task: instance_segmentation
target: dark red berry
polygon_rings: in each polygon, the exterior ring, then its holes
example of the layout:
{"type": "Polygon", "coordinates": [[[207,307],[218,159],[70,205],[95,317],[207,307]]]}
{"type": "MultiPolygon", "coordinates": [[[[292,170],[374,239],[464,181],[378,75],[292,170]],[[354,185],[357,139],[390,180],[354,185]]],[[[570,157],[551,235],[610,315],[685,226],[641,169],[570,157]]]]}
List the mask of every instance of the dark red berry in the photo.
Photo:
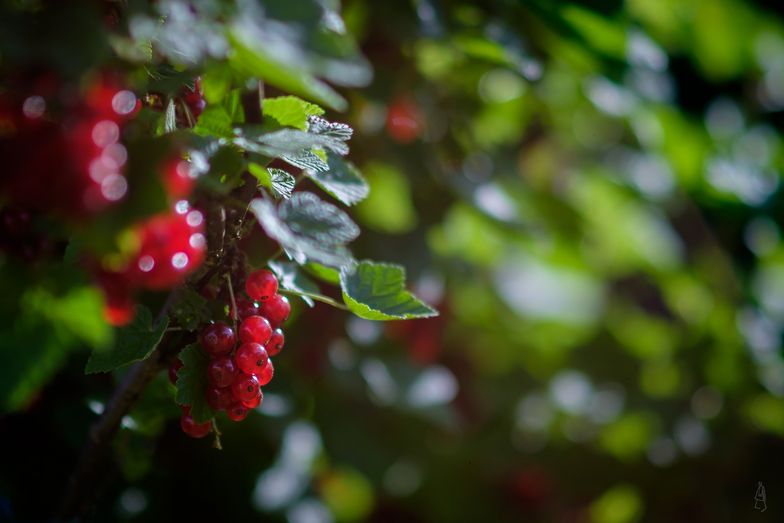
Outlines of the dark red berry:
{"type": "Polygon", "coordinates": [[[268,342],[272,333],[272,328],[268,320],[261,316],[250,316],[243,320],[239,327],[239,337],[242,342],[247,343],[253,343],[264,344],[268,342]]]}
{"type": "Polygon", "coordinates": [[[236,403],[227,408],[227,415],[230,420],[238,422],[243,420],[247,416],[248,410],[242,403],[236,403]]]}
{"type": "Polygon", "coordinates": [[[274,330],[270,338],[265,347],[267,352],[270,357],[275,356],[280,353],[284,346],[285,340],[283,331],[279,328],[274,330]]]}
{"type": "Polygon", "coordinates": [[[168,372],[168,376],[169,380],[172,384],[176,384],[178,376],[177,375],[178,370],[183,366],[182,362],[177,356],[172,362],[169,367],[168,372]]]}
{"type": "Polygon", "coordinates": [[[235,355],[236,366],[243,372],[247,374],[256,374],[261,371],[264,367],[268,365],[269,358],[267,352],[261,344],[255,343],[245,343],[239,347],[235,355]]]}
{"type": "MultiPolygon", "coordinates": [[[[243,320],[251,316],[258,315],[259,308],[257,303],[253,301],[242,299],[237,299],[236,303],[237,307],[237,315],[238,319],[243,320]]],[[[230,309],[230,317],[234,316],[230,309]]]]}
{"type": "Polygon", "coordinates": [[[263,399],[263,392],[259,389],[257,396],[251,400],[246,401],[242,401],[241,404],[248,409],[252,409],[258,407],[262,403],[263,399]]]}
{"type": "Polygon", "coordinates": [[[223,322],[217,322],[207,326],[202,332],[201,337],[201,344],[207,353],[214,357],[228,354],[233,349],[236,342],[236,338],[233,329],[223,322]]]}
{"type": "Polygon", "coordinates": [[[260,386],[259,381],[255,375],[240,373],[232,385],[232,393],[236,401],[245,401],[253,399],[256,396],[260,386]]]}
{"type": "Polygon", "coordinates": [[[231,391],[231,387],[218,388],[216,387],[210,387],[207,391],[206,398],[208,403],[212,409],[218,411],[228,409],[235,401],[231,391]]]}
{"type": "Polygon", "coordinates": [[[188,435],[194,438],[201,438],[207,435],[212,429],[212,424],[210,421],[202,423],[196,423],[189,413],[184,413],[181,419],[180,424],[183,431],[188,435]]]}
{"type": "Polygon", "coordinates": [[[261,302],[269,300],[278,291],[278,281],[274,274],[268,270],[258,270],[249,274],[245,283],[245,287],[247,295],[254,300],[261,302]]]}
{"type": "Polygon", "coordinates": [[[227,356],[226,356],[213,359],[208,366],[208,379],[213,386],[218,388],[231,386],[237,374],[237,370],[233,360],[227,356]]]}
{"type": "Polygon", "coordinates": [[[269,360],[267,365],[256,375],[256,377],[260,386],[266,385],[272,380],[274,373],[274,369],[272,360],[269,360]]]}
{"type": "Polygon", "coordinates": [[[291,307],[287,298],[279,294],[275,294],[268,301],[260,303],[260,314],[268,319],[268,320],[272,326],[277,327],[281,325],[288,317],[290,313],[291,307]]]}

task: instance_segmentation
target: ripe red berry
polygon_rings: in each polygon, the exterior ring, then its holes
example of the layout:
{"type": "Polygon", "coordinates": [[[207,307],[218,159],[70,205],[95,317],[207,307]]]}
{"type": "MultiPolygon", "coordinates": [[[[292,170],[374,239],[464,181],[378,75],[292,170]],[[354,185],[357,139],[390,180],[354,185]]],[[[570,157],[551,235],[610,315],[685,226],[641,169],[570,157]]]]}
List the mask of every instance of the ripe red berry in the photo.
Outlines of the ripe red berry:
{"type": "Polygon", "coordinates": [[[227,408],[227,415],[230,420],[238,422],[243,420],[247,416],[248,410],[242,403],[236,403],[227,408]]]}
{"type": "Polygon", "coordinates": [[[195,182],[195,178],[188,162],[178,158],[175,159],[165,164],[162,170],[162,181],[167,194],[173,200],[188,197],[192,192],[195,182]]]}
{"type": "Polygon", "coordinates": [[[272,326],[277,327],[281,325],[289,316],[291,308],[288,298],[279,294],[275,294],[267,301],[260,303],[260,311],[261,315],[268,319],[268,320],[272,326]]]}
{"type": "Polygon", "coordinates": [[[222,322],[217,322],[207,326],[202,332],[201,337],[201,344],[207,353],[214,357],[228,354],[234,347],[236,339],[233,329],[222,322]]]}
{"type": "Polygon", "coordinates": [[[242,401],[241,404],[248,409],[252,409],[258,407],[262,403],[263,399],[263,392],[259,389],[257,396],[251,400],[246,401],[242,401]]]}
{"type": "Polygon", "coordinates": [[[172,384],[176,384],[178,378],[177,373],[178,371],[183,365],[182,361],[177,356],[172,362],[169,367],[168,372],[168,376],[169,380],[172,384]]]}
{"type": "Polygon", "coordinates": [[[417,106],[410,101],[403,99],[399,99],[390,104],[387,114],[386,123],[386,129],[391,138],[400,143],[409,143],[415,140],[421,133],[423,119],[417,106]]]}
{"type": "Polygon", "coordinates": [[[259,381],[256,376],[243,373],[240,373],[237,377],[232,385],[232,394],[237,401],[245,401],[253,399],[256,396],[259,389],[259,381]]]}
{"type": "Polygon", "coordinates": [[[217,388],[219,387],[211,387],[207,389],[206,400],[212,409],[218,411],[228,409],[235,401],[231,391],[231,387],[217,388]]]}
{"type": "Polygon", "coordinates": [[[180,423],[182,430],[188,435],[194,438],[201,438],[207,435],[212,429],[212,424],[210,421],[202,423],[196,423],[189,413],[183,413],[180,423]]]}
{"type": "Polygon", "coordinates": [[[223,356],[212,360],[208,366],[208,379],[213,386],[218,388],[231,386],[237,374],[237,369],[231,357],[223,356]]]}
{"type": "MultiPolygon", "coordinates": [[[[242,320],[252,316],[258,315],[259,308],[258,304],[253,301],[242,299],[236,299],[237,313],[237,317],[242,320]]],[[[230,312],[229,316],[232,317],[233,316],[233,312],[230,305],[230,312]]]]}
{"type": "Polygon", "coordinates": [[[274,274],[268,270],[257,270],[248,275],[245,285],[246,292],[249,297],[257,301],[262,302],[270,299],[278,291],[278,281],[274,274]]]}
{"type": "Polygon", "coordinates": [[[239,337],[242,342],[263,344],[267,343],[270,338],[272,333],[272,329],[268,320],[261,316],[256,315],[245,318],[239,326],[239,337]]]}
{"type": "Polygon", "coordinates": [[[274,330],[270,338],[265,347],[267,352],[270,357],[275,356],[280,353],[284,346],[285,341],[284,332],[279,328],[274,330]]]}
{"type": "Polygon", "coordinates": [[[256,377],[260,386],[266,385],[272,380],[274,373],[274,369],[272,360],[269,360],[267,365],[262,369],[259,372],[256,377]]]}
{"type": "Polygon", "coordinates": [[[261,371],[264,367],[268,365],[269,358],[267,353],[262,344],[252,343],[246,343],[240,346],[235,355],[236,366],[243,372],[247,374],[256,374],[261,371]]]}

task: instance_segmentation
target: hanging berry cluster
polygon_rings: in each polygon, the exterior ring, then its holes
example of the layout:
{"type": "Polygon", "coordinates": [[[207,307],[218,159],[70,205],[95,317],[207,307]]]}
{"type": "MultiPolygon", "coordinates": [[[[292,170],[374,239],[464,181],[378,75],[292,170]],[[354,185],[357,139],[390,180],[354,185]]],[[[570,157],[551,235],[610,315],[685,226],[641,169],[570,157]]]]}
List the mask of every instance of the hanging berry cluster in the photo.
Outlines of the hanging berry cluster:
{"type": "MultiPolygon", "coordinates": [[[[207,369],[207,382],[206,401],[214,411],[225,411],[228,418],[233,421],[241,421],[246,417],[249,410],[258,407],[263,401],[262,387],[270,382],[274,374],[272,359],[283,349],[285,339],[281,326],[289,316],[290,306],[287,298],[277,293],[279,281],[270,270],[258,270],[248,275],[245,285],[245,291],[249,299],[237,299],[235,311],[233,307],[229,314],[239,322],[237,331],[225,322],[213,322],[203,329],[199,338],[200,346],[211,359],[207,369]]],[[[181,420],[181,428],[187,435],[197,438],[205,437],[212,429],[212,422],[196,423],[186,405],[181,420]]],[[[183,364],[177,359],[169,374],[171,381],[176,381],[178,368],[183,364]]]]}

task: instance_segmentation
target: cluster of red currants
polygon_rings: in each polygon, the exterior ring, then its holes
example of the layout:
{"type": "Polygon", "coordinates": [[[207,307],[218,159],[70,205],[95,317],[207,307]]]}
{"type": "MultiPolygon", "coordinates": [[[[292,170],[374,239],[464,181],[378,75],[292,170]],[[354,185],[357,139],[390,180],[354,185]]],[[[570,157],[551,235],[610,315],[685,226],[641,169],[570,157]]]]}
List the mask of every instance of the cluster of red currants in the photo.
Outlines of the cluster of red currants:
{"type": "MultiPolygon", "coordinates": [[[[272,360],[283,348],[285,339],[281,326],[289,316],[290,306],[287,298],[277,293],[279,281],[271,271],[259,270],[248,275],[245,284],[246,293],[251,300],[240,299],[236,303],[236,310],[230,310],[230,315],[240,321],[237,335],[232,327],[223,322],[210,323],[200,334],[200,345],[211,358],[207,371],[209,387],[206,392],[206,400],[214,411],[225,411],[229,420],[240,421],[246,417],[249,410],[258,407],[263,399],[262,387],[270,382],[274,373],[272,360]]],[[[195,438],[203,437],[211,431],[211,423],[195,423],[186,406],[181,419],[181,428],[187,434],[195,438]]],[[[170,379],[176,379],[176,372],[181,363],[177,359],[170,372],[170,379]]]]}

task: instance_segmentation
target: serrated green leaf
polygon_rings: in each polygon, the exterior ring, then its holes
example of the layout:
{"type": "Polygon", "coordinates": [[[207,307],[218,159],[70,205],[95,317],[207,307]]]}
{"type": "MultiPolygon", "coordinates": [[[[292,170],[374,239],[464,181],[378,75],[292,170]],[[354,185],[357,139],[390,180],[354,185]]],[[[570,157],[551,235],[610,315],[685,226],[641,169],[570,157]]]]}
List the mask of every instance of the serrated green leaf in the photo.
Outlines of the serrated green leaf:
{"type": "Polygon", "coordinates": [[[222,107],[218,105],[209,105],[199,117],[193,129],[194,133],[200,136],[209,136],[217,138],[232,138],[234,135],[232,127],[232,119],[228,112],[222,107]]]}
{"type": "Polygon", "coordinates": [[[296,128],[305,131],[308,129],[308,116],[319,116],[324,114],[324,110],[317,105],[305,101],[299,98],[292,96],[282,96],[280,97],[264,99],[262,103],[264,115],[273,119],[282,126],[287,126],[296,128]]]}
{"type": "Polygon", "coordinates": [[[211,319],[207,301],[204,297],[189,286],[185,286],[179,291],[177,301],[171,308],[170,316],[176,320],[179,326],[186,330],[195,330],[199,325],[207,322],[211,319]]]}
{"type": "Polygon", "coordinates": [[[160,342],[168,325],[168,318],[161,321],[156,325],[152,325],[152,315],[148,308],[138,306],[134,320],[128,325],[115,331],[115,346],[105,351],[95,352],[90,356],[85,369],[86,374],[110,371],[133,362],[142,360],[148,357],[160,342]]]}
{"type": "Polygon", "coordinates": [[[359,229],[347,214],[337,207],[321,200],[315,194],[307,192],[298,192],[292,198],[281,205],[278,210],[279,215],[294,233],[321,244],[332,245],[346,244],[354,240],[359,234],[359,229]]]}
{"type": "Polygon", "coordinates": [[[355,166],[338,155],[331,152],[327,154],[329,170],[320,172],[314,171],[307,171],[307,175],[322,189],[345,205],[351,206],[365,199],[369,193],[369,186],[359,171],[355,166]]]}
{"type": "MultiPolygon", "coordinates": [[[[309,260],[317,262],[326,266],[338,268],[352,261],[351,255],[344,246],[333,243],[322,243],[315,241],[310,237],[301,235],[292,230],[279,214],[278,210],[272,202],[262,199],[256,199],[251,202],[250,208],[267,235],[279,243],[289,257],[302,264],[309,260]]],[[[291,199],[280,205],[286,205],[291,199]]]]}
{"type": "Polygon", "coordinates": [[[338,285],[340,284],[340,275],[339,271],[333,268],[325,266],[316,262],[309,262],[302,266],[307,272],[319,279],[327,283],[338,285]]]}
{"type": "MultiPolygon", "coordinates": [[[[318,285],[304,275],[296,263],[272,261],[268,264],[278,278],[279,284],[283,289],[311,294],[319,294],[320,292],[318,285]]],[[[300,296],[310,307],[314,307],[314,301],[310,298],[306,296],[300,296]]]]}
{"type": "Polygon", "coordinates": [[[214,412],[206,402],[206,391],[209,386],[207,374],[207,370],[210,360],[209,356],[196,344],[192,344],[185,347],[179,354],[179,358],[183,365],[177,372],[176,393],[176,402],[183,406],[190,406],[190,414],[197,423],[203,423],[214,417],[214,412]]]}
{"type": "Polygon", "coordinates": [[[296,184],[295,178],[290,174],[282,169],[270,168],[266,168],[252,162],[248,167],[250,172],[256,177],[263,186],[269,188],[278,197],[286,199],[290,198],[296,184]]]}
{"type": "Polygon", "coordinates": [[[344,301],[351,311],[358,316],[370,320],[396,320],[422,318],[437,316],[438,312],[421,301],[405,289],[405,272],[403,267],[397,265],[367,261],[363,261],[355,265],[343,267],[340,274],[341,287],[344,301]]]}
{"type": "Polygon", "coordinates": [[[317,116],[310,116],[308,119],[308,127],[307,131],[312,134],[315,134],[331,138],[335,140],[344,142],[349,140],[353,134],[353,129],[347,124],[336,122],[330,122],[317,116]]]}

